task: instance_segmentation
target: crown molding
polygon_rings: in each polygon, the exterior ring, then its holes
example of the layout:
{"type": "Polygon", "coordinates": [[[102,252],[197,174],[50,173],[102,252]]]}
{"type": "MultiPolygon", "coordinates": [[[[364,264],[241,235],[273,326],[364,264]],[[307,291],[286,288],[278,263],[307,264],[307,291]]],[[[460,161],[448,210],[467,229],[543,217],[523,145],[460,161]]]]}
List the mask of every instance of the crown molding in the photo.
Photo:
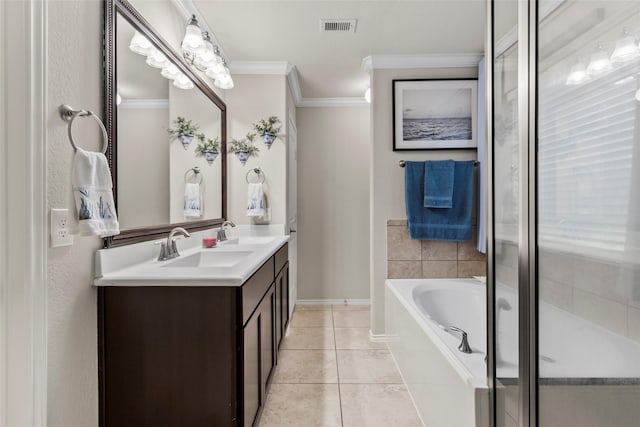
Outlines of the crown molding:
{"type": "Polygon", "coordinates": [[[299,80],[299,76],[297,71],[297,67],[293,66],[287,75],[288,82],[296,107],[300,107],[303,99],[300,86],[299,80]]]}
{"type": "Polygon", "coordinates": [[[480,53],[469,53],[467,54],[434,54],[412,55],[372,55],[364,58],[362,62],[362,67],[364,71],[369,72],[375,69],[409,69],[432,68],[453,68],[476,67],[484,55],[480,53]]]}
{"type": "Polygon", "coordinates": [[[233,61],[229,64],[229,68],[232,74],[241,75],[288,75],[288,74],[294,66],[286,61],[233,61]]]}
{"type": "Polygon", "coordinates": [[[169,99],[123,99],[121,103],[118,107],[120,109],[169,109],[169,99]]]}
{"type": "Polygon", "coordinates": [[[343,107],[366,106],[371,105],[362,97],[336,97],[334,98],[302,98],[301,102],[296,106],[301,107],[343,107]]]}
{"type": "Polygon", "coordinates": [[[286,61],[234,61],[229,64],[231,73],[237,75],[279,75],[286,76],[296,107],[336,107],[359,106],[368,105],[363,97],[309,98],[304,98],[301,91],[298,72],[295,66],[286,61]]]}

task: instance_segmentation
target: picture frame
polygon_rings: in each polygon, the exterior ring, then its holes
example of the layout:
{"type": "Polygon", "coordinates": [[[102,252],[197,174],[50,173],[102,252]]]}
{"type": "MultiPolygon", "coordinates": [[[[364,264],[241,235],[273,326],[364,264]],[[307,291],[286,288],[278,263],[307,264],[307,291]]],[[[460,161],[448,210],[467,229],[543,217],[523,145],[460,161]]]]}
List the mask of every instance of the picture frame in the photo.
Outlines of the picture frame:
{"type": "Polygon", "coordinates": [[[443,150],[448,149],[477,149],[477,79],[414,79],[410,80],[392,80],[393,118],[393,151],[443,150]]]}

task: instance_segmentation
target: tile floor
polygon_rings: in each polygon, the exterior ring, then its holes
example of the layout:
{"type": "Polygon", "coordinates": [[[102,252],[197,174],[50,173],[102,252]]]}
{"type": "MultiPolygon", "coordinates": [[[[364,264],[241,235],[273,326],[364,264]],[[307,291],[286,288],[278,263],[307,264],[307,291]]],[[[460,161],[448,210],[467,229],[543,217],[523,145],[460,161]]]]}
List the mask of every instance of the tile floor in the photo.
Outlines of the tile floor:
{"type": "Polygon", "coordinates": [[[278,366],[274,374],[259,427],[390,427],[422,427],[421,422],[386,344],[369,342],[369,307],[362,305],[298,305],[293,315],[288,335],[284,339],[280,349],[278,366]]]}

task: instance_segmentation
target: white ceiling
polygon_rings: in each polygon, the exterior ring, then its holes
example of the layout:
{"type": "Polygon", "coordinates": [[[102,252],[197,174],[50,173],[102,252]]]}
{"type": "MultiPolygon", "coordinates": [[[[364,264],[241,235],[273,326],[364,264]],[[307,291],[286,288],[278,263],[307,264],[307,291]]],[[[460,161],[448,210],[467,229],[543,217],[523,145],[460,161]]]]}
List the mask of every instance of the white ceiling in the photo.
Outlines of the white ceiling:
{"type": "Polygon", "coordinates": [[[193,0],[193,4],[199,10],[231,61],[287,61],[297,67],[303,98],[361,97],[369,81],[368,75],[362,68],[362,59],[370,55],[409,54],[441,54],[482,53],[484,33],[484,0],[354,1],[328,1],[306,0],[284,1],[262,0],[193,0]],[[320,19],[358,19],[356,33],[320,33],[320,19]]]}

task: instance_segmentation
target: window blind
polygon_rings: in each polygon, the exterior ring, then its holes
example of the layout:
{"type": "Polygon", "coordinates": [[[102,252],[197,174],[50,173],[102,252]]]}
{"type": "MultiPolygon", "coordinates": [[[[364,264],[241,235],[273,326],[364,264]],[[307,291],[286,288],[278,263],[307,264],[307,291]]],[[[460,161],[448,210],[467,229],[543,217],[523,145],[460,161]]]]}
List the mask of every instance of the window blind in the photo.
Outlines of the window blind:
{"type": "Polygon", "coordinates": [[[574,251],[576,247],[583,247],[611,252],[623,252],[625,243],[632,187],[633,147],[638,142],[637,117],[640,104],[634,97],[639,86],[636,77],[640,71],[640,64],[636,63],[612,72],[596,80],[577,86],[554,85],[544,86],[544,75],[540,80],[538,138],[538,230],[540,244],[549,243],[574,251]]]}

